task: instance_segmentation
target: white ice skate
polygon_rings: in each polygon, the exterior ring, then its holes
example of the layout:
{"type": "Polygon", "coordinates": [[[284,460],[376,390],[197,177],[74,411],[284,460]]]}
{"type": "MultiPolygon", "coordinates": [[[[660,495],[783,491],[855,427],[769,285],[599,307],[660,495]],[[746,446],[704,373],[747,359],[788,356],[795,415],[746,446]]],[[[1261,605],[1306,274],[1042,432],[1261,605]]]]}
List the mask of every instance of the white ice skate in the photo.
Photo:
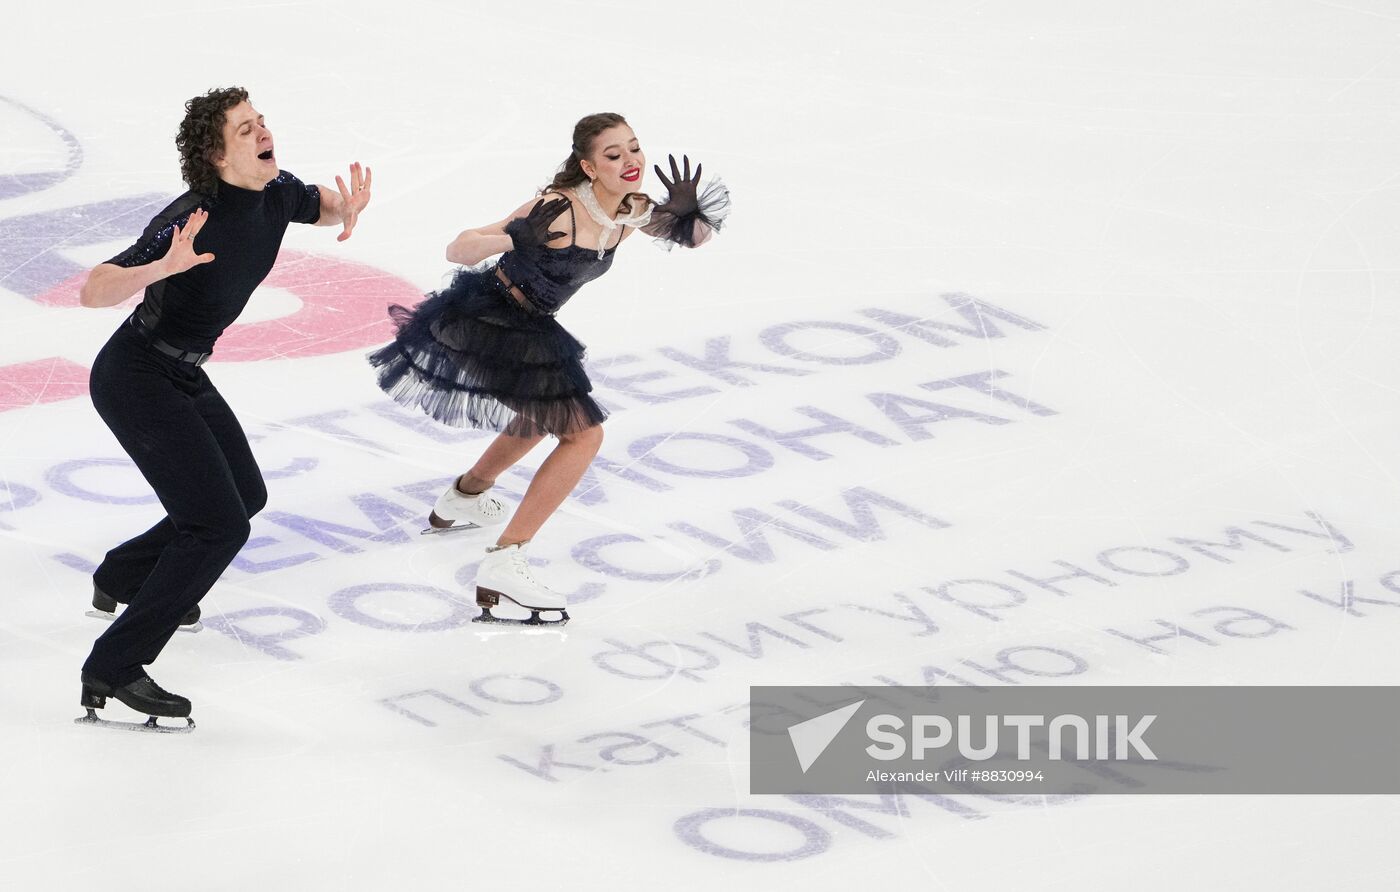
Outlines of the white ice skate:
{"type": "Polygon", "coordinates": [[[472,621],[476,622],[520,625],[562,625],[568,622],[566,598],[542,585],[532,577],[523,543],[490,549],[479,567],[476,580],[476,600],[483,612],[472,621]],[[496,617],[491,612],[503,599],[530,611],[531,618],[523,620],[496,617]],[[560,613],[558,620],[544,620],[539,617],[542,611],[560,613]]]}
{"type": "Polygon", "coordinates": [[[459,477],[449,487],[437,501],[429,518],[430,527],[421,531],[423,535],[434,534],[501,524],[506,520],[505,504],[498,499],[485,493],[474,495],[465,494],[457,488],[459,477]]]}

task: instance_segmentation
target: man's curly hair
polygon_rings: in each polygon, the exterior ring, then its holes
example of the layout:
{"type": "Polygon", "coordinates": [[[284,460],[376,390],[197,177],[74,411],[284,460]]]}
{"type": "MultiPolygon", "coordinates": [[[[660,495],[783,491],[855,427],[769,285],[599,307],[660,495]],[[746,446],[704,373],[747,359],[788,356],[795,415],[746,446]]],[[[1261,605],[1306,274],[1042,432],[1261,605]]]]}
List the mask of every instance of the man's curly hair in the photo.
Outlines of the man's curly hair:
{"type": "Polygon", "coordinates": [[[248,91],[243,87],[214,88],[203,95],[192,98],[185,103],[186,114],[180,125],[175,141],[179,151],[182,177],[191,190],[206,195],[216,195],[219,178],[212,159],[224,149],[223,130],[227,110],[248,99],[248,91]]]}

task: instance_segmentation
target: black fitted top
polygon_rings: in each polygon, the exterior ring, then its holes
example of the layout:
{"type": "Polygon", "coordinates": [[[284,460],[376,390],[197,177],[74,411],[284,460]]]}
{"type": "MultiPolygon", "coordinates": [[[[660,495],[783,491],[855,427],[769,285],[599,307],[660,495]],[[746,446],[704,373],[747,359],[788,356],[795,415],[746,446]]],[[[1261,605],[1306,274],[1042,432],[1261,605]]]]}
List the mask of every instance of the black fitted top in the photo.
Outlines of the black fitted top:
{"type": "Polygon", "coordinates": [[[520,288],[536,312],[553,315],[585,284],[601,276],[610,269],[616,249],[622,238],[623,228],[619,227],[617,242],[607,249],[600,260],[596,249],[578,246],[576,240],[577,229],[573,203],[569,202],[569,211],[574,234],[568,247],[553,249],[545,247],[514,249],[503,254],[498,263],[513,284],[520,288]]]}
{"type": "Polygon", "coordinates": [[[320,212],[320,194],[317,186],[305,184],[290,173],[283,171],[260,191],[242,189],[221,181],[215,197],[187,191],[154,217],[136,243],[107,262],[122,267],[142,266],[160,259],[169,251],[174,225],[184,226],[192,212],[203,207],[209,214],[193,245],[197,253],[214,253],[215,259],[149,285],[137,310],[143,323],[159,338],[185,351],[209,352],[220,335],[241,314],[253,292],[273,268],[286,228],[291,222],[316,223],[320,212]]]}

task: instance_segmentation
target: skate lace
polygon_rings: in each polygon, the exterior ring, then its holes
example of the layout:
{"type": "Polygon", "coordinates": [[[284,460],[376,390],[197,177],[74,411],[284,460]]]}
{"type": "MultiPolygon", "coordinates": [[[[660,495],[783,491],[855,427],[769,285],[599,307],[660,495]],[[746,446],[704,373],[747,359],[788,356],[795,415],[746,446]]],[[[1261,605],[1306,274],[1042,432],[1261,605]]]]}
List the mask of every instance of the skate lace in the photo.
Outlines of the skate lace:
{"type": "Polygon", "coordinates": [[[164,689],[147,674],[138,679],[134,684],[139,684],[143,682],[148,684],[153,693],[159,696],[168,698],[174,696],[164,689]]]}
{"type": "Polygon", "coordinates": [[[478,500],[478,509],[483,516],[493,519],[500,516],[504,510],[504,506],[502,502],[496,498],[482,495],[478,500]]]}
{"type": "Polygon", "coordinates": [[[516,573],[523,579],[535,585],[537,581],[534,579],[524,552],[517,549],[511,553],[510,559],[516,573]]]}

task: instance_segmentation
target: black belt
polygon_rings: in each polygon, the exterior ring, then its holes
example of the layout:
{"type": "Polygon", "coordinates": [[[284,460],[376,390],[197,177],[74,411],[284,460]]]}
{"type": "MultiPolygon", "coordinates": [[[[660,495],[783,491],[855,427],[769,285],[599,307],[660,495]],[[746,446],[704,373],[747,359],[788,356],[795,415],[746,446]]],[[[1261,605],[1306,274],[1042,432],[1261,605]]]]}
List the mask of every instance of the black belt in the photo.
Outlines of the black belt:
{"type": "Polygon", "coordinates": [[[530,315],[543,316],[554,316],[555,312],[545,312],[538,309],[534,303],[519,286],[515,285],[503,269],[498,264],[495,268],[495,275],[497,279],[505,288],[508,295],[530,315]]]}
{"type": "Polygon", "coordinates": [[[189,363],[197,367],[202,366],[212,354],[211,352],[198,353],[182,350],[156,337],[153,331],[140,319],[139,312],[134,312],[129,319],[133,327],[143,335],[149,344],[161,353],[182,362],[189,363]]]}

